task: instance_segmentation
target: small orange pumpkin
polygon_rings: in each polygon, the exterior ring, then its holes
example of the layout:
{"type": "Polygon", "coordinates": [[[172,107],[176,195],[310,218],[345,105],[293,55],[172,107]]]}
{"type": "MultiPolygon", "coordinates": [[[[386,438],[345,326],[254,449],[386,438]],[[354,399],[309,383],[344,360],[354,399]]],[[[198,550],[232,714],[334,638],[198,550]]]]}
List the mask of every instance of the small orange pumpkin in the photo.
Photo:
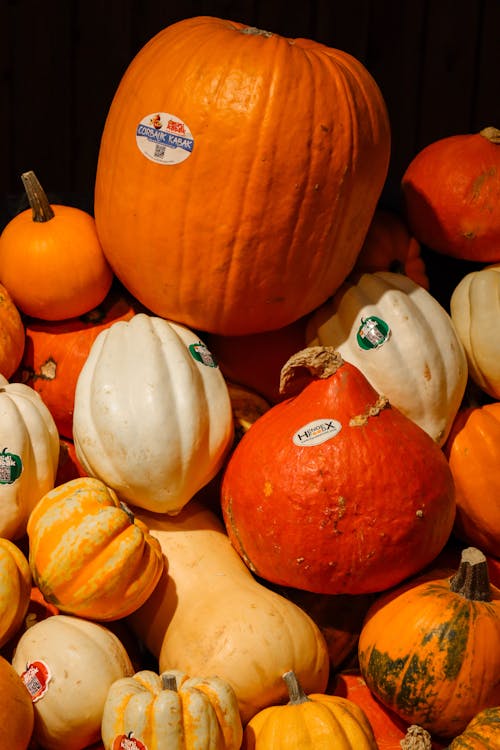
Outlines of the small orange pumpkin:
{"type": "Polygon", "coordinates": [[[405,221],[395,212],[379,208],[375,212],[364,242],[353,269],[353,274],[362,273],[373,273],[379,271],[388,271],[402,273],[427,290],[429,289],[429,279],[426,272],[426,268],[420,252],[420,244],[411,234],[405,221]]]}
{"type": "Polygon", "coordinates": [[[34,172],[30,171],[22,174],[22,179],[31,208],[21,212],[8,222],[0,236],[0,280],[7,289],[19,310],[28,315],[46,320],[59,320],[82,315],[98,305],[108,293],[113,279],[113,274],[105,258],[96,232],[94,218],[84,210],[64,205],[51,205],[34,172]]]}
{"type": "Polygon", "coordinates": [[[495,706],[479,712],[469,723],[462,733],[453,739],[447,750],[494,750],[500,747],[500,706],[495,706]]]}
{"type": "Polygon", "coordinates": [[[458,570],[451,578],[424,576],[381,595],[368,612],[360,635],[358,651],[360,671],[370,689],[389,708],[409,723],[418,725],[440,737],[453,737],[464,730],[469,721],[483,708],[500,705],[500,590],[489,583],[486,558],[477,548],[464,549],[458,570]]]}
{"type": "Polygon", "coordinates": [[[478,133],[449,136],[430,143],[417,154],[408,166],[402,180],[402,190],[407,220],[413,234],[420,242],[436,252],[464,260],[494,263],[500,261],[500,213],[497,208],[500,197],[500,130],[493,127],[486,127],[478,133]]]}
{"type": "Polygon", "coordinates": [[[0,372],[6,379],[10,379],[20,364],[23,354],[25,343],[25,327],[19,311],[14,303],[10,294],[4,285],[0,284],[0,372]]]}

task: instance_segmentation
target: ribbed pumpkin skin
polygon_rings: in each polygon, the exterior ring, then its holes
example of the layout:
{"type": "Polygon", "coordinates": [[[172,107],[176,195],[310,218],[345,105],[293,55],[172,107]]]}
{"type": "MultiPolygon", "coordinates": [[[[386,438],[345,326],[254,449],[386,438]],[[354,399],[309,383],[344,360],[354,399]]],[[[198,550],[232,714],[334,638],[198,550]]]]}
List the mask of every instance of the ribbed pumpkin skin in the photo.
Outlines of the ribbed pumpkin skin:
{"type": "Polygon", "coordinates": [[[472,407],[459,412],[452,428],[445,450],[454,479],[456,493],[457,513],[455,523],[455,532],[459,538],[478,547],[486,554],[496,556],[500,555],[500,401],[478,407],[472,407]]]}
{"type": "Polygon", "coordinates": [[[28,522],[29,560],[34,581],[47,601],[54,603],[62,612],[86,618],[105,621],[123,618],[142,605],[152,592],[162,573],[164,560],[159,544],[150,534],[146,526],[121,505],[114,492],[97,479],[88,477],[72,480],[55,488],[41,499],[31,514],[28,522]]]}
{"type": "Polygon", "coordinates": [[[28,561],[18,546],[8,539],[0,538],[0,647],[3,647],[21,626],[30,602],[31,582],[31,573],[28,561]]]}
{"type": "Polygon", "coordinates": [[[469,723],[462,734],[453,739],[447,750],[497,750],[500,746],[500,707],[492,707],[479,712],[469,723]]]}
{"type": "Polygon", "coordinates": [[[19,312],[6,288],[0,283],[0,372],[6,379],[10,379],[21,361],[25,342],[25,330],[23,321],[19,312]]]}
{"type": "Polygon", "coordinates": [[[350,420],[366,413],[377,402],[378,394],[356,367],[344,361],[334,374],[324,379],[313,379],[298,395],[272,407],[248,431],[229,458],[222,485],[221,505],[227,530],[232,543],[252,571],[271,582],[325,594],[356,594],[376,592],[394,585],[431,562],[443,547],[451,531],[455,510],[452,476],[445,457],[435,442],[420,428],[394,408],[383,408],[377,415],[368,417],[363,425],[351,425],[350,420]],[[317,420],[337,420],[342,426],[340,432],[324,442],[314,445],[296,445],[292,438],[317,420]]]}
{"type": "Polygon", "coordinates": [[[369,611],[360,635],[358,653],[361,672],[368,686],[385,705],[407,721],[422,726],[432,734],[452,738],[462,731],[478,710],[500,704],[500,590],[492,586],[492,602],[472,601],[450,590],[449,578],[440,578],[402,587],[382,596],[369,611]]]}
{"type": "Polygon", "coordinates": [[[378,86],[359,61],[345,53],[306,39],[290,40],[272,33],[251,33],[245,24],[204,16],[178,21],[157,34],[136,56],[123,77],[110,108],[101,141],[95,188],[95,214],[99,237],[107,259],[126,287],[155,314],[213,333],[241,335],[283,327],[323,302],[341,283],[354,264],[386,178],[390,146],[390,132],[386,108],[378,86]],[[193,151],[181,164],[165,165],[148,160],[136,145],[136,130],[142,118],[162,112],[179,117],[193,134],[193,151]]]}

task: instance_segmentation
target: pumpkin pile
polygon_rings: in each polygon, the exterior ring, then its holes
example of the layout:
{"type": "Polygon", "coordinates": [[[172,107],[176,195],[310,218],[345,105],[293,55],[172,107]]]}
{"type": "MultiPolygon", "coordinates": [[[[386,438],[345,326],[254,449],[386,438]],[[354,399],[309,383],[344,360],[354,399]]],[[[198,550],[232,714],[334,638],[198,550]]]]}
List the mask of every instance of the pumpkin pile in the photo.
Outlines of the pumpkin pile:
{"type": "Polygon", "coordinates": [[[16,750],[279,750],[393,750],[500,747],[500,136],[495,128],[440,140],[418,153],[403,177],[400,210],[380,205],[390,154],[390,126],[382,94],[368,71],[354,57],[307,39],[291,38],[205,15],[180,21],[159,32],[133,59],[116,92],[103,130],[95,187],[95,215],[51,203],[33,172],[22,175],[31,208],[10,220],[0,237],[0,743],[16,750]],[[430,260],[473,262],[446,299],[426,264],[430,260]]]}

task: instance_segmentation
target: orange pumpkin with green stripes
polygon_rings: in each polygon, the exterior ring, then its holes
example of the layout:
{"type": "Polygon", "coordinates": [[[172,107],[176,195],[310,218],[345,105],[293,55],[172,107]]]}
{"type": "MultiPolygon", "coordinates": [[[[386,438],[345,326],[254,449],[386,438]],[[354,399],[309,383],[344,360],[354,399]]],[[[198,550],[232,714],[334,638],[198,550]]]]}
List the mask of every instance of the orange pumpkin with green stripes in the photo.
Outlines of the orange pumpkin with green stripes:
{"type": "Polygon", "coordinates": [[[125,617],[142,605],[152,592],[160,577],[164,564],[164,558],[158,541],[152,536],[144,523],[135,517],[127,506],[119,500],[115,492],[98,479],[84,476],[55,487],[42,498],[30,515],[27,531],[29,542],[29,561],[34,581],[47,601],[56,605],[61,612],[95,620],[109,621],[125,617]]]}
{"type": "Polygon", "coordinates": [[[493,750],[500,747],[499,741],[500,737],[500,706],[496,706],[480,711],[469,723],[465,729],[461,734],[454,738],[447,750],[493,750]]]}
{"type": "Polygon", "coordinates": [[[471,547],[463,551],[458,571],[451,577],[444,575],[421,577],[382,595],[368,611],[359,639],[358,654],[361,673],[369,687],[382,702],[409,723],[421,725],[433,735],[452,737],[458,735],[478,712],[486,708],[500,705],[500,590],[489,583],[486,557],[478,550],[471,547]]]}

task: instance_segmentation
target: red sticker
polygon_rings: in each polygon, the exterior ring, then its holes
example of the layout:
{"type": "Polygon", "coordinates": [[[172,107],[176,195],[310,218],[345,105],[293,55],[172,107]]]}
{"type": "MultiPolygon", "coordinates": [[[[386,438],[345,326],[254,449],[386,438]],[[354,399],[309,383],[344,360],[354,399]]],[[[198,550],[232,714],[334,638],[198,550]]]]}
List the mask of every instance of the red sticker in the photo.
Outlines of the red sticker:
{"type": "Polygon", "coordinates": [[[21,678],[29,692],[34,703],[44,696],[47,691],[49,682],[51,678],[51,674],[47,664],[41,661],[35,661],[28,664],[25,671],[21,674],[21,678]]]}
{"type": "Polygon", "coordinates": [[[130,734],[124,735],[126,734],[119,735],[115,738],[112,746],[112,750],[147,750],[146,746],[139,740],[133,737],[133,732],[128,733],[130,734]]]}

